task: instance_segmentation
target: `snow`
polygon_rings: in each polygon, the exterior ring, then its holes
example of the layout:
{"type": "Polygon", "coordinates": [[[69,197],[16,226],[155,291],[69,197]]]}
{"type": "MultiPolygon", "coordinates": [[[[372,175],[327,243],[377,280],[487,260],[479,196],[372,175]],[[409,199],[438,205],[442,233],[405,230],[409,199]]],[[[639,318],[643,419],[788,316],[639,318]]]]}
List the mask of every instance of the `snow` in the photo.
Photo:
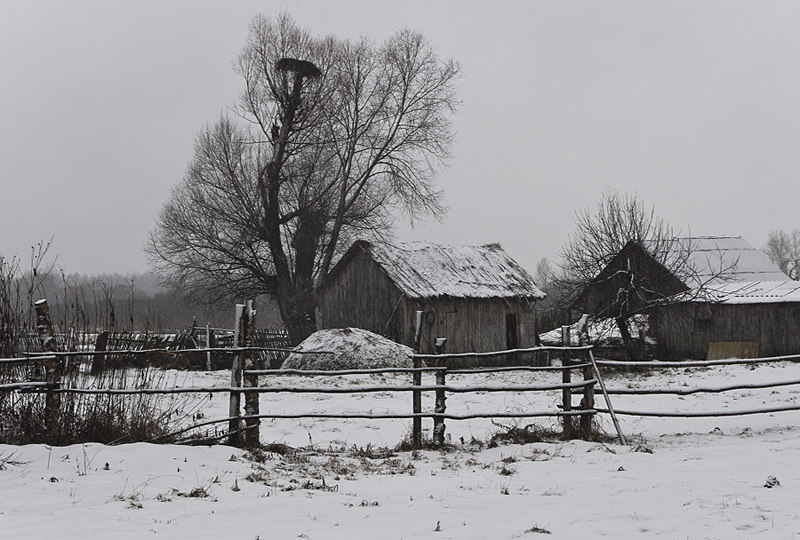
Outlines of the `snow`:
{"type": "Polygon", "coordinates": [[[370,255],[381,267],[404,294],[411,298],[453,297],[458,298],[505,298],[512,297],[541,299],[546,296],[535,284],[531,276],[497,244],[481,246],[457,246],[418,242],[399,243],[395,245],[361,242],[356,245],[368,251],[370,255]]]}
{"type": "Polygon", "coordinates": [[[733,282],[718,284],[707,290],[703,291],[695,298],[691,294],[684,295],[695,301],[702,302],[710,302],[726,304],[755,304],[778,303],[791,303],[800,302],[800,282],[788,279],[783,281],[763,281],[733,282]]]}
{"type": "MultiPolygon", "coordinates": [[[[587,327],[588,343],[599,346],[623,346],[624,343],[615,318],[605,318],[595,319],[589,317],[587,327]]],[[[626,320],[631,335],[636,337],[641,329],[647,334],[649,327],[649,319],[647,314],[635,314],[626,320]]],[[[563,344],[561,327],[542,333],[540,338],[543,345],[552,346],[559,346],[563,344]]],[[[579,329],[581,325],[580,321],[570,325],[570,337],[571,345],[575,346],[579,345],[580,337],[579,329]]],[[[653,339],[646,334],[645,338],[648,343],[653,343],[653,339]]]]}
{"type": "MultiPolygon", "coordinates": [[[[620,417],[630,447],[611,442],[558,441],[488,448],[469,441],[485,441],[501,428],[484,419],[446,423],[454,450],[381,453],[379,447],[391,447],[406,436],[411,422],[325,419],[262,421],[262,443],[281,442],[299,449],[296,454],[266,453],[261,461],[249,459],[245,451],[224,446],[198,447],[139,443],[119,446],[88,444],[65,447],[0,445],[0,521],[3,538],[270,538],[341,539],[366,538],[495,539],[542,538],[788,538],[800,536],[797,502],[800,498],[800,444],[799,411],[741,417],[698,419],[620,417]],[[769,489],[771,475],[780,483],[769,489]]],[[[611,372],[605,377],[608,388],[720,386],[733,383],[800,379],[800,363],[662,370],[650,373],[611,372]]],[[[796,403],[798,389],[781,388],[686,396],[613,396],[616,409],[667,410],[732,410],[796,403]]],[[[410,411],[410,394],[379,393],[352,395],[261,395],[261,412],[410,411]]],[[[448,395],[448,413],[555,408],[560,394],[485,393],[448,395]]],[[[408,374],[310,378],[289,374],[261,379],[261,385],[325,385],[408,384],[408,374]]],[[[560,380],[560,373],[449,375],[448,384],[518,384],[560,380]]],[[[226,416],[227,398],[205,394],[185,406],[210,418],[226,416]]],[[[228,372],[189,373],[188,386],[227,385],[228,372]]],[[[613,433],[608,417],[602,416],[602,428],[613,433]]],[[[425,395],[423,410],[431,410],[431,396],[425,395]]],[[[424,421],[427,436],[431,421],[424,421]]]]}
{"type": "Polygon", "coordinates": [[[674,238],[673,242],[677,246],[672,248],[672,255],[678,257],[688,256],[688,264],[694,275],[688,277],[689,281],[685,284],[691,287],[715,285],[732,281],[736,282],[759,281],[781,281],[789,279],[764,253],[756,249],[741,237],[724,237],[701,236],[697,237],[674,238]]]}
{"type": "Polygon", "coordinates": [[[290,353],[282,365],[283,369],[332,370],[381,368],[390,367],[414,367],[411,358],[413,351],[410,347],[392,341],[375,333],[359,328],[345,328],[341,329],[326,329],[315,332],[294,349],[296,352],[290,353]]]}

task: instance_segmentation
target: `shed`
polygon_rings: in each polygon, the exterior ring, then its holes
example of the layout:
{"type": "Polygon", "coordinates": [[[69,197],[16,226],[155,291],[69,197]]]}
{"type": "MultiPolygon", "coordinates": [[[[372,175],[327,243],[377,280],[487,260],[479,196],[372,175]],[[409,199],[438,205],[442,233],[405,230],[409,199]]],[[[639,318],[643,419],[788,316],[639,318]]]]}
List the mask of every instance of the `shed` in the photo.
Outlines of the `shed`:
{"type": "Polygon", "coordinates": [[[639,245],[628,244],[583,292],[576,306],[593,315],[614,312],[619,283],[612,278],[620,267],[635,268],[639,279],[646,283],[650,296],[641,300],[634,310],[649,313],[650,333],[657,343],[656,355],[663,360],[693,358],[752,357],[800,353],[800,283],[792,281],[773,264],[766,255],[757,250],[741,237],[706,237],[675,238],[672,242],[673,253],[686,258],[686,271],[679,275],[672,273],[639,245]]]}
{"type": "Polygon", "coordinates": [[[354,243],[325,278],[317,291],[319,328],[360,327],[410,346],[414,344],[416,311],[423,311],[420,352],[433,353],[436,337],[447,337],[446,352],[484,352],[535,346],[537,337],[533,307],[536,300],[544,298],[545,294],[537,288],[531,276],[497,244],[463,247],[420,242],[391,244],[362,241],[354,243]]]}
{"type": "Polygon", "coordinates": [[[703,359],[734,358],[750,358],[786,355],[800,353],[800,282],[787,279],[779,281],[758,281],[721,283],[701,294],[686,294],[682,302],[680,295],[675,302],[660,306],[650,311],[650,329],[657,341],[660,354],[664,359],[698,358],[703,359]]]}

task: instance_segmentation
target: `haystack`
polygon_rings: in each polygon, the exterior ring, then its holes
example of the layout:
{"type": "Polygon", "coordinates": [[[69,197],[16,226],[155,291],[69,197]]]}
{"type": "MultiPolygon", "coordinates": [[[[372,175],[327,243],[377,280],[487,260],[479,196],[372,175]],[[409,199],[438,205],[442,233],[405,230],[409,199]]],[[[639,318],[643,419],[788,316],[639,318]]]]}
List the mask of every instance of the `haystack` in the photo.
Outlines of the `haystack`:
{"type": "Polygon", "coordinates": [[[414,367],[411,358],[412,351],[410,347],[394,342],[377,334],[358,328],[345,328],[341,329],[326,329],[315,332],[294,349],[295,352],[289,354],[283,364],[281,369],[329,370],[348,369],[397,368],[414,367]]]}

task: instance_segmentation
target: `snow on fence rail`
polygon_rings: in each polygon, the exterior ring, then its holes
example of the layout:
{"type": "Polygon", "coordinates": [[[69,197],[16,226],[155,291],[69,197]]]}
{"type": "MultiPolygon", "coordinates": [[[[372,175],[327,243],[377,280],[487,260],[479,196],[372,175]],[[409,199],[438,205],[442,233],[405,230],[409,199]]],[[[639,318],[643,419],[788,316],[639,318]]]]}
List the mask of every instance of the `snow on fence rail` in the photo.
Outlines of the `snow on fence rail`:
{"type": "MultiPolygon", "coordinates": [[[[736,390],[761,389],[800,385],[800,379],[754,383],[742,383],[713,387],[673,388],[607,388],[607,395],[671,395],[680,396],[707,393],[719,394],[736,390]]],[[[595,361],[599,367],[645,367],[655,369],[664,369],[771,363],[800,360],[800,355],[788,355],[745,359],[737,359],[702,361],[665,362],[657,361],[638,361],[632,362],[599,360],[595,361]]],[[[619,415],[647,417],[669,417],[692,418],[727,417],[791,411],[800,411],[800,405],[786,405],[788,406],[765,407],[728,411],[677,411],[673,412],[614,409],[615,413],[619,415]]],[[[608,413],[610,408],[595,407],[597,412],[608,413]]]]}

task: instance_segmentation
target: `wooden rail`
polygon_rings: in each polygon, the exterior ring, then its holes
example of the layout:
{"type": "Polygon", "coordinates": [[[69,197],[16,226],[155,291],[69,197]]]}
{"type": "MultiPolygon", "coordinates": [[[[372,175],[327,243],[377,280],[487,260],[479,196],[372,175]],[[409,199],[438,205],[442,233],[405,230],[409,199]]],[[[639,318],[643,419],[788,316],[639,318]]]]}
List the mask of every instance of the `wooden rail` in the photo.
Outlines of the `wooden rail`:
{"type": "MultiPolygon", "coordinates": [[[[671,395],[680,396],[707,393],[719,394],[736,390],[761,389],[800,385],[800,379],[757,383],[741,383],[712,387],[672,388],[610,388],[606,390],[606,395],[671,395]]],[[[800,355],[787,355],[758,358],[699,361],[671,362],[650,361],[646,362],[632,362],[601,360],[596,360],[597,365],[603,367],[625,367],[630,366],[660,369],[721,366],[750,364],[773,363],[800,360],[800,355]]],[[[730,411],[679,411],[675,412],[655,411],[623,410],[609,408],[595,407],[598,413],[615,413],[621,415],[647,417],[668,417],[690,418],[727,417],[800,410],[800,405],[789,405],[787,406],[767,407],[730,411]]],[[[606,403],[610,403],[606,397],[606,403]]]]}

